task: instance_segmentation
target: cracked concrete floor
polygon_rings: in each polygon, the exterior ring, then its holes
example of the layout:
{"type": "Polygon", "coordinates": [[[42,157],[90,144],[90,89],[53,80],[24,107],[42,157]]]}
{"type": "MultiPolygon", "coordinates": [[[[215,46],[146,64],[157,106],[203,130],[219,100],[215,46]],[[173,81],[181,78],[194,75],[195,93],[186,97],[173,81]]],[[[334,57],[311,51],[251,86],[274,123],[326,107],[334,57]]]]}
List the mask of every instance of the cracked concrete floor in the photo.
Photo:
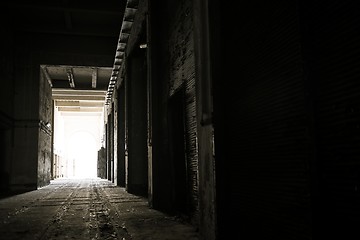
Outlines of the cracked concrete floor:
{"type": "Polygon", "coordinates": [[[79,240],[112,239],[129,240],[145,239],[198,240],[198,234],[193,226],[161,212],[148,207],[147,199],[127,193],[124,189],[116,186],[107,180],[99,179],[55,179],[49,185],[40,189],[6,198],[0,199],[0,239],[9,240],[13,239],[32,240],[75,239],[79,240]]]}

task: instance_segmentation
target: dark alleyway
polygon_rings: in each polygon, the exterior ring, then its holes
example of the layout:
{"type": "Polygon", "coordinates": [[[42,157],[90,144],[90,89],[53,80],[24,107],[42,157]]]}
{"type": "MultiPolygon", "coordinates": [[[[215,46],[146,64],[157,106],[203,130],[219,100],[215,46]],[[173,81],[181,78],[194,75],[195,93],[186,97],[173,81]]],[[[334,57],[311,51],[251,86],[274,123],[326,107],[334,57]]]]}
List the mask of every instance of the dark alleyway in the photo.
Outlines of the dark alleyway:
{"type": "Polygon", "coordinates": [[[51,184],[38,190],[25,193],[6,198],[0,199],[0,239],[8,240],[15,239],[47,239],[122,239],[188,239],[198,239],[196,230],[191,226],[177,218],[169,216],[148,207],[147,199],[127,193],[123,188],[117,187],[108,181],[99,179],[59,179],[51,181],[51,184]]]}
{"type": "Polygon", "coordinates": [[[6,192],[23,192],[8,198],[0,197],[0,239],[122,239],[277,240],[360,239],[360,15],[357,1],[326,0],[280,1],[250,0],[237,1],[233,8],[229,2],[217,0],[109,0],[105,1],[77,0],[45,1],[3,0],[0,18],[2,22],[0,81],[0,195],[6,192]],[[100,178],[89,180],[63,180],[75,176],[100,178]]]}

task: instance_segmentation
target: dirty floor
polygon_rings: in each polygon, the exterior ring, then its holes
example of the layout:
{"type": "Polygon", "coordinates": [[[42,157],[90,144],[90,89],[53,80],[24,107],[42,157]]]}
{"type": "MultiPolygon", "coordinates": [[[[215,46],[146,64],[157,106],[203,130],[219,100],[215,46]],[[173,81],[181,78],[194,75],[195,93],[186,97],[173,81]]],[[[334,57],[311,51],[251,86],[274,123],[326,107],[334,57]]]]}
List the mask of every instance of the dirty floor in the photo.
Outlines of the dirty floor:
{"type": "Polygon", "coordinates": [[[142,240],[158,239],[185,240],[197,240],[198,236],[195,228],[177,218],[149,208],[147,199],[127,193],[124,189],[116,186],[107,180],[99,179],[55,179],[49,185],[38,190],[0,199],[0,239],[9,240],[15,239],[28,240],[49,240],[58,239],[95,240],[99,239],[142,240]]]}

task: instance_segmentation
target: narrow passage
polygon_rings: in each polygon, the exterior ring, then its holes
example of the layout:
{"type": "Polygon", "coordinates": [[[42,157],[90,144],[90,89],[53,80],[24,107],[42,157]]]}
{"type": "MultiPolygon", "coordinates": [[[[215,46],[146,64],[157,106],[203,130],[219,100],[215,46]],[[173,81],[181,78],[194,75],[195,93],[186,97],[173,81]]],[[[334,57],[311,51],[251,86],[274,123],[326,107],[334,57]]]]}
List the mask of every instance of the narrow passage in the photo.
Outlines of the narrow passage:
{"type": "Polygon", "coordinates": [[[127,193],[124,188],[118,187],[106,180],[100,179],[55,179],[49,185],[40,189],[6,198],[0,199],[0,239],[9,240],[21,239],[32,240],[75,239],[79,240],[114,239],[127,240],[146,239],[198,240],[198,233],[194,227],[176,218],[150,208],[147,203],[147,199],[127,193]]]}

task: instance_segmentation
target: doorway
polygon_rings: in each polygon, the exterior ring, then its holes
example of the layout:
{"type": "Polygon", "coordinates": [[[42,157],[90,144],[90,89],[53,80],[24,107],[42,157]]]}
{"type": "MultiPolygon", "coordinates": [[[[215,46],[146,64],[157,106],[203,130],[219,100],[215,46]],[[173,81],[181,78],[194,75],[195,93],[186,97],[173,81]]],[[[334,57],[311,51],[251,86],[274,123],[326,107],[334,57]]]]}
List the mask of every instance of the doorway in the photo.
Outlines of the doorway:
{"type": "Polygon", "coordinates": [[[185,126],[185,117],[184,90],[185,89],[181,88],[170,98],[169,103],[168,113],[169,129],[169,143],[171,167],[172,193],[173,209],[176,213],[188,215],[189,213],[188,174],[187,168],[186,153],[185,126]]]}

